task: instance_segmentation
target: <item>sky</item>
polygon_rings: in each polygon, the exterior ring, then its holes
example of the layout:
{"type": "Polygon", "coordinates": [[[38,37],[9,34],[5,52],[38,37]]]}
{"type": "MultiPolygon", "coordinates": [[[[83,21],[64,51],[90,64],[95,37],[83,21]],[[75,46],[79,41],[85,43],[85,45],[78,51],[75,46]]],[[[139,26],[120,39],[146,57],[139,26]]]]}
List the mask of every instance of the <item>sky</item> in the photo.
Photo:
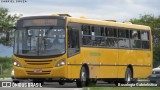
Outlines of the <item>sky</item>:
{"type": "MultiPolygon", "coordinates": [[[[160,12],[160,0],[25,0],[28,2],[24,3],[15,3],[7,2],[9,3],[3,2],[1,2],[5,0],[0,0],[0,7],[3,7],[8,8],[11,14],[20,13],[18,14],[23,14],[23,16],[50,15],[54,14],[55,13],[67,13],[74,17],[77,17],[84,16],[90,19],[109,20],[116,20],[121,22],[131,20],[129,19],[137,18],[141,15],[147,14],[151,14],[155,16],[159,16],[160,12]]],[[[12,0],[15,1],[17,0],[12,0]]]]}
{"type": "MultiPolygon", "coordinates": [[[[90,19],[105,20],[115,20],[119,22],[129,21],[130,19],[139,18],[140,15],[149,14],[156,16],[159,16],[160,14],[160,0],[25,0],[28,2],[24,3],[16,3],[16,0],[11,0],[9,1],[14,1],[14,3],[8,2],[9,3],[3,2],[1,2],[6,0],[0,0],[0,7],[4,7],[9,9],[11,15],[12,14],[23,14],[23,16],[27,16],[46,15],[50,15],[58,13],[67,13],[74,17],[80,18],[78,17],[84,16],[90,19]]],[[[11,56],[12,54],[12,50],[10,50],[14,48],[11,48],[0,45],[0,55],[5,56],[11,56]]],[[[20,0],[22,1],[24,0],[20,0]]]]}
{"type": "MultiPolygon", "coordinates": [[[[10,13],[13,14],[17,13],[19,14],[23,14],[23,16],[27,16],[46,15],[51,15],[55,13],[67,13],[74,17],[77,17],[84,16],[90,19],[107,20],[116,20],[120,22],[127,21],[134,18],[138,18],[141,15],[147,14],[151,14],[155,16],[159,16],[160,14],[160,0],[25,0],[28,2],[24,3],[11,3],[1,2],[5,0],[0,0],[0,7],[4,7],[9,9],[10,13]]],[[[17,0],[12,0],[15,1],[17,0]]]]}
{"type": "Polygon", "coordinates": [[[5,56],[11,57],[13,54],[13,47],[8,47],[0,44],[0,57],[5,56]]]}

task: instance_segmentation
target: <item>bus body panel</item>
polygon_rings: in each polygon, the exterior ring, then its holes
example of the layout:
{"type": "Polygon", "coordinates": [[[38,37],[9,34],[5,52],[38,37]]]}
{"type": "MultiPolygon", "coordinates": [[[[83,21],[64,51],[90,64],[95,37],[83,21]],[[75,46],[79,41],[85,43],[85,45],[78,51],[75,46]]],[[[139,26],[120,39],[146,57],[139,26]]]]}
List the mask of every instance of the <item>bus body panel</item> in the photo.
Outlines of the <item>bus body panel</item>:
{"type": "Polygon", "coordinates": [[[82,58],[82,62],[87,64],[89,67],[89,74],[91,78],[98,78],[99,76],[99,66],[96,65],[99,65],[100,55],[100,50],[96,48],[84,47],[82,47],[81,50],[82,50],[81,53],[82,58]]]}
{"type": "Polygon", "coordinates": [[[79,78],[81,67],[81,61],[82,63],[81,59],[80,54],[75,55],[70,57],[69,56],[67,60],[68,64],[68,75],[69,73],[68,77],[69,76],[68,78],[79,78]]]}
{"type": "Polygon", "coordinates": [[[68,76],[67,71],[67,67],[66,65],[61,67],[55,67],[56,63],[60,60],[66,58],[66,56],[64,55],[59,57],[54,58],[40,59],[32,59],[24,58],[20,58],[16,56],[14,56],[14,60],[18,61],[21,65],[21,67],[14,66],[13,68],[15,73],[15,78],[67,78],[68,76]],[[39,72],[35,72],[36,69],[40,69],[43,70],[39,72]]]}
{"type": "Polygon", "coordinates": [[[118,61],[118,50],[116,49],[111,49],[104,48],[100,49],[101,53],[100,62],[101,66],[100,64],[100,73],[99,71],[100,75],[99,74],[100,78],[117,78],[117,76],[118,66],[116,66],[118,61]]]}

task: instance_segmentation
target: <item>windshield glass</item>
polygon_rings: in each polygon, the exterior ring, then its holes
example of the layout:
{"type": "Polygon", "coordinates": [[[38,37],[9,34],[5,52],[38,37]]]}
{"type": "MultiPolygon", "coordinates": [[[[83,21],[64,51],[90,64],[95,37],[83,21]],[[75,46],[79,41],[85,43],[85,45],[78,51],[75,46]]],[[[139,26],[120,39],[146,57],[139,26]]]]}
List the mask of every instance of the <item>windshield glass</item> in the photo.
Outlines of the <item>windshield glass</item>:
{"type": "Polygon", "coordinates": [[[49,27],[43,28],[45,27],[41,27],[37,28],[31,28],[19,30],[16,30],[15,35],[14,53],[14,54],[18,55],[33,56],[44,56],[57,55],[64,54],[65,52],[65,30],[62,28],[57,28],[59,27],[53,28],[54,27],[49,27]]]}

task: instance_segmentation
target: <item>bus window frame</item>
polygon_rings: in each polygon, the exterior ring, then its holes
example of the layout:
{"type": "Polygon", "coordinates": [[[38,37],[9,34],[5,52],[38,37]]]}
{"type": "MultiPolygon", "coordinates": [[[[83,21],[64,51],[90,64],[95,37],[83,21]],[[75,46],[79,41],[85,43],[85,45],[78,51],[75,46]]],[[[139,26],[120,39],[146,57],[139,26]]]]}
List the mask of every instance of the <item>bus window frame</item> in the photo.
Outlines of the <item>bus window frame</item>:
{"type": "Polygon", "coordinates": [[[140,34],[141,42],[141,49],[147,50],[151,50],[151,41],[150,36],[151,38],[150,31],[148,30],[140,30],[140,34]],[[142,32],[147,32],[149,36],[148,35],[148,40],[142,40],[141,35],[142,32]],[[147,49],[143,48],[142,45],[142,41],[146,41],[149,42],[149,48],[147,49]]]}
{"type": "Polygon", "coordinates": [[[84,23],[72,22],[70,23],[75,23],[81,25],[79,26],[86,25],[90,25],[90,27],[95,26],[103,27],[104,29],[104,33],[106,33],[105,28],[109,27],[112,28],[116,28],[117,34],[117,36],[115,37],[110,37],[106,36],[106,34],[103,35],[105,36],[101,36],[101,37],[105,37],[105,41],[107,37],[108,38],[112,38],[119,39],[118,34],[118,28],[120,28],[127,29],[129,32],[129,39],[128,37],[129,41],[129,48],[119,48],[119,43],[117,47],[107,47],[106,45],[103,47],[99,46],[87,45],[83,45],[83,44],[82,40],[83,42],[82,37],[85,36],[92,36],[90,35],[85,35],[83,34],[82,36],[82,32],[81,34],[82,30],[80,27],[80,34],[79,32],[80,36],[80,49],[82,47],[97,48],[112,49],[119,49],[134,50],[149,50],[150,52],[151,48],[151,39],[150,41],[151,37],[151,33],[150,35],[151,31],[152,30],[148,30],[138,29],[132,28],[118,27],[114,26],[102,25],[94,24],[84,23]],[[132,48],[131,45],[131,40],[130,31],[132,31],[133,30],[139,30],[141,33],[141,31],[145,31],[149,32],[149,49],[137,48],[132,48]]]}
{"type": "Polygon", "coordinates": [[[67,56],[68,58],[76,55],[80,53],[81,49],[80,51],[81,44],[80,43],[81,43],[80,38],[81,37],[80,34],[81,33],[79,29],[74,27],[71,27],[69,24],[73,22],[68,22],[67,28],[67,32],[68,32],[66,36],[68,36],[67,39],[68,44],[67,42],[66,46],[67,44],[67,56]],[[79,51],[76,52],[70,55],[69,56],[69,31],[70,29],[73,30],[77,31],[79,35],[78,40],[78,45],[79,43],[78,47],[79,51]]]}
{"type": "Polygon", "coordinates": [[[128,28],[118,27],[118,31],[117,29],[118,33],[117,32],[118,36],[117,35],[118,42],[118,48],[120,49],[130,49],[131,48],[130,37],[130,31],[132,31],[128,28]],[[128,42],[129,46],[127,48],[125,47],[120,47],[119,42],[120,39],[127,40],[128,40],[128,42]],[[119,31],[125,31],[123,30],[128,30],[128,36],[127,38],[127,34],[126,32],[126,37],[120,37],[119,35],[119,31]]]}

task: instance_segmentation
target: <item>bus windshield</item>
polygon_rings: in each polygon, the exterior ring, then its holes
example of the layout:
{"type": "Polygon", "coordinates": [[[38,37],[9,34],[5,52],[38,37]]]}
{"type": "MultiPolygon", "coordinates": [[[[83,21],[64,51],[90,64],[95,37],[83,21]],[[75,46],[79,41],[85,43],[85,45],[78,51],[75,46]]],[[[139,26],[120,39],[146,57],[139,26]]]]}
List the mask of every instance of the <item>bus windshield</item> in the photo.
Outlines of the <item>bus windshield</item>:
{"type": "Polygon", "coordinates": [[[33,28],[25,28],[20,30],[16,30],[15,33],[15,39],[14,50],[14,54],[18,55],[27,56],[45,56],[56,55],[60,55],[65,53],[65,29],[60,27],[41,27],[35,28],[31,27],[33,28]]]}

